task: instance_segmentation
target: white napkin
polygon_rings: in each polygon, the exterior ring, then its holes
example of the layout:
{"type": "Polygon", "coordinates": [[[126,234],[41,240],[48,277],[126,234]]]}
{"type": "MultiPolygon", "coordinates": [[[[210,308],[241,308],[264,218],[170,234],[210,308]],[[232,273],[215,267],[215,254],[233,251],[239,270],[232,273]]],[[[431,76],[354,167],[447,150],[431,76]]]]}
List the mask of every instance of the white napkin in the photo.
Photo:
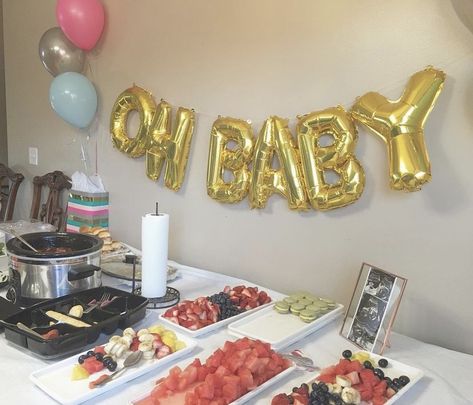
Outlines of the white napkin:
{"type": "Polygon", "coordinates": [[[72,174],[71,178],[72,182],[72,189],[78,191],[90,193],[102,193],[106,191],[99,175],[97,174],[89,176],[82,172],[77,171],[72,174]]]}

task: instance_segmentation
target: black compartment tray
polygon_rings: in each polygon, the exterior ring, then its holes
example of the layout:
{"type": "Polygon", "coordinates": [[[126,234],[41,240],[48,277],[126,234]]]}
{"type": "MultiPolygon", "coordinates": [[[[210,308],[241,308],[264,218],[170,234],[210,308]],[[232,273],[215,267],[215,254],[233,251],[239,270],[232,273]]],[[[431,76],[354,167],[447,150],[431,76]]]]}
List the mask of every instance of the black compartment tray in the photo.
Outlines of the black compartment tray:
{"type": "Polygon", "coordinates": [[[117,328],[124,329],[134,324],[144,318],[148,302],[146,298],[120,290],[109,287],[96,288],[41,302],[12,315],[0,322],[5,329],[5,338],[17,345],[30,351],[36,355],[46,359],[52,359],[69,355],[79,352],[86,346],[91,344],[98,339],[101,333],[112,334],[117,328]],[[88,303],[94,300],[99,300],[104,293],[109,293],[111,297],[117,297],[109,304],[103,307],[97,307],[78,319],[92,326],[86,327],[78,327],[62,322],[55,325],[49,324],[56,321],[47,315],[48,311],[55,311],[67,315],[71,307],[81,304],[85,310],[88,303]],[[42,339],[20,329],[16,325],[20,322],[42,335],[54,328],[59,331],[59,336],[49,340],[42,339]]]}

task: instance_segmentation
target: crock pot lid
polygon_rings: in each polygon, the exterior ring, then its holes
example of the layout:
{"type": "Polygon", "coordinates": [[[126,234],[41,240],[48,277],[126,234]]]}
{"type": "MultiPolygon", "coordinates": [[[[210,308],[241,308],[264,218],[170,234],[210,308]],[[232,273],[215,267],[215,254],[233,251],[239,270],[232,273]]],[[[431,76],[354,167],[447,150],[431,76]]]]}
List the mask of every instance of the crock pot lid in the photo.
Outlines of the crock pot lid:
{"type": "Polygon", "coordinates": [[[94,236],[77,233],[41,232],[31,233],[20,235],[41,253],[34,252],[25,245],[17,238],[13,238],[8,241],[6,247],[8,253],[14,254],[20,256],[39,258],[64,258],[93,253],[99,251],[103,245],[103,241],[99,238],[94,236]],[[40,252],[42,250],[55,247],[58,248],[64,247],[73,249],[68,252],[59,252],[55,253],[47,252],[40,252]]]}

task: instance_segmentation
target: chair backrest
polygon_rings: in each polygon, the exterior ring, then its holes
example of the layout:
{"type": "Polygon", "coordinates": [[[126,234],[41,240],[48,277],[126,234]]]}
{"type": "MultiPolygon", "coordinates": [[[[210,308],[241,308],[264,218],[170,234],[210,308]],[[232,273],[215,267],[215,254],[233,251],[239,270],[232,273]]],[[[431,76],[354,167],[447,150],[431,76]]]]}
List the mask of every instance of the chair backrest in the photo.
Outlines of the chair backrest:
{"type": "Polygon", "coordinates": [[[17,193],[20,185],[23,180],[24,180],[24,176],[20,173],[16,173],[6,166],[0,163],[0,221],[4,221],[11,220],[13,216],[17,193]]]}
{"type": "Polygon", "coordinates": [[[64,231],[66,222],[65,220],[66,210],[61,207],[61,194],[64,189],[70,189],[72,186],[71,179],[62,172],[60,171],[54,171],[41,176],[34,177],[33,182],[33,200],[30,215],[31,219],[36,219],[56,226],[59,231],[64,231]],[[49,188],[49,193],[46,199],[45,203],[41,204],[42,198],[42,191],[43,187],[49,188]]]}

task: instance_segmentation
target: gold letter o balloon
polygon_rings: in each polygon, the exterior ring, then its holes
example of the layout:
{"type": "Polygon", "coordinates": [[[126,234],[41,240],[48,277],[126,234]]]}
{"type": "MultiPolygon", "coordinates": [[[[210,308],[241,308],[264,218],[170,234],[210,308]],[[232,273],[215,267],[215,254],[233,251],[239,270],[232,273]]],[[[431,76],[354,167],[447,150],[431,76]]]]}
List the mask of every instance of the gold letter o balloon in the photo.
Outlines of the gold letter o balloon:
{"type": "Polygon", "coordinates": [[[140,87],[134,86],[120,93],[115,103],[112,110],[110,122],[110,129],[112,136],[112,142],[117,149],[133,158],[139,157],[144,155],[151,141],[151,127],[156,109],[156,105],[154,100],[150,93],[140,87]],[[127,133],[127,122],[130,111],[138,111],[140,124],[135,138],[130,138],[127,133]]]}

